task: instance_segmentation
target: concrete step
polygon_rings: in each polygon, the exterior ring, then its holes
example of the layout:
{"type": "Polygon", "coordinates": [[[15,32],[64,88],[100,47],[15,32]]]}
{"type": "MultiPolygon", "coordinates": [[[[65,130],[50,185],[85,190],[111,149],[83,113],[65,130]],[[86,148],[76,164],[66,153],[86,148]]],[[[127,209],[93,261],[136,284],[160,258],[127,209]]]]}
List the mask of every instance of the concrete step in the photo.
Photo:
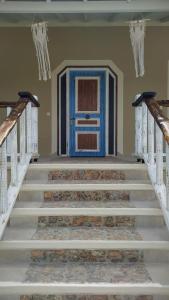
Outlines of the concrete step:
{"type": "Polygon", "coordinates": [[[38,216],[162,216],[162,212],[160,208],[121,208],[123,207],[117,208],[103,208],[105,207],[97,208],[93,207],[77,208],[68,207],[58,208],[53,208],[55,207],[49,208],[48,207],[42,208],[43,207],[38,208],[32,207],[34,208],[14,208],[12,214],[13,217],[17,217],[38,216]]]}
{"type": "Polygon", "coordinates": [[[77,164],[79,163],[73,164],[68,164],[62,163],[60,164],[34,164],[29,167],[26,177],[27,180],[34,180],[38,179],[45,180],[57,180],[61,179],[70,180],[78,180],[76,179],[85,180],[99,180],[97,179],[104,180],[126,180],[133,179],[138,178],[136,179],[144,180],[148,179],[147,171],[145,165],[137,164],[107,164],[109,163],[103,164],[77,164]]]}
{"type": "Polygon", "coordinates": [[[137,300],[151,300],[155,299],[162,300],[168,300],[169,290],[169,285],[162,285],[159,283],[135,283],[137,284],[129,283],[125,283],[115,284],[111,283],[107,284],[103,283],[94,283],[92,284],[88,283],[78,284],[74,283],[70,284],[64,283],[41,283],[43,282],[36,283],[32,283],[10,282],[7,281],[0,283],[0,294],[3,296],[2,300],[11,300],[11,298],[3,298],[7,295],[12,295],[12,296],[25,294],[27,295],[31,295],[30,298],[26,296],[20,299],[25,300],[49,300],[47,299],[56,300],[61,299],[70,300],[72,295],[76,296],[80,293],[81,297],[72,299],[86,299],[91,300],[95,299],[103,300],[107,299],[120,300],[128,299],[137,300]],[[110,295],[112,298],[101,298],[102,295],[110,295]],[[46,297],[41,299],[42,295],[50,295],[50,298],[45,296],[46,297]],[[119,298],[119,294],[121,296],[126,296],[126,298],[119,298]],[[90,295],[100,295],[97,298],[90,295]],[[150,295],[157,296],[157,298],[152,298],[150,295]],[[83,298],[87,295],[92,298],[83,298]],[[129,297],[125,295],[129,295],[133,298],[127,298],[129,297]],[[60,298],[63,294],[65,298],[60,298]],[[137,294],[136,298],[132,297],[137,294]],[[58,294],[59,298],[55,298],[58,294]],[[37,296],[31,296],[35,294],[37,296]],[[143,296],[137,296],[139,295],[145,295],[143,296]],[[69,296],[64,295],[69,295],[69,296]]]}
{"type": "Polygon", "coordinates": [[[159,207],[159,203],[153,190],[122,191],[118,190],[106,191],[48,191],[39,191],[24,191],[20,192],[16,203],[16,207],[38,207],[42,205],[45,207],[99,207],[128,207],[157,208],[159,207]]]}
{"type": "Polygon", "coordinates": [[[50,295],[81,294],[86,295],[90,294],[97,295],[169,295],[169,267],[168,263],[156,263],[126,262],[122,263],[108,262],[62,262],[42,263],[30,261],[25,262],[23,261],[16,261],[12,264],[8,262],[0,265],[0,294],[13,295],[17,294],[21,295],[24,294],[28,295],[37,294],[45,295],[50,294],[50,295]]]}
{"type": "Polygon", "coordinates": [[[147,190],[152,191],[153,189],[152,184],[148,181],[125,181],[125,183],[122,181],[106,181],[103,183],[104,181],[85,181],[85,183],[81,181],[76,180],[68,182],[70,183],[66,183],[63,179],[63,181],[58,181],[50,182],[46,183],[46,182],[42,183],[41,181],[25,182],[23,183],[21,191],[116,191],[141,190],[147,190]]]}

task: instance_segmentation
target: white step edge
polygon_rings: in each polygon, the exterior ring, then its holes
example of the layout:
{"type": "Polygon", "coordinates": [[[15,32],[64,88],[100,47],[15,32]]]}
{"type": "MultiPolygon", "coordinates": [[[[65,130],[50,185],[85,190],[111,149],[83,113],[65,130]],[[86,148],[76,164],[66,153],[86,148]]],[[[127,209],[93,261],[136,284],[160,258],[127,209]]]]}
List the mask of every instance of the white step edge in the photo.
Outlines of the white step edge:
{"type": "Polygon", "coordinates": [[[12,216],[18,217],[33,216],[162,216],[162,212],[161,209],[155,208],[69,208],[65,207],[63,208],[14,208],[12,214],[12,216]]]}
{"type": "Polygon", "coordinates": [[[19,295],[24,294],[29,295],[33,294],[44,295],[50,294],[51,295],[82,294],[87,295],[85,294],[94,295],[169,295],[169,285],[163,285],[159,283],[126,283],[112,284],[114,283],[56,283],[58,282],[52,283],[46,283],[42,282],[36,283],[11,282],[10,282],[0,282],[0,295],[19,295]]]}
{"type": "Polygon", "coordinates": [[[24,191],[102,191],[123,190],[153,190],[152,184],[148,183],[110,183],[106,184],[100,183],[69,183],[71,184],[65,183],[59,183],[55,184],[51,183],[43,184],[39,183],[24,183],[22,186],[21,190],[24,191]]]}
{"type": "Polygon", "coordinates": [[[86,249],[90,250],[103,249],[109,250],[108,249],[114,250],[112,249],[125,249],[127,250],[132,249],[137,250],[135,249],[150,250],[169,250],[169,242],[167,241],[140,241],[118,240],[8,240],[0,241],[0,251],[5,250],[17,250],[42,249],[50,250],[57,249],[86,249]]]}
{"type": "Polygon", "coordinates": [[[94,170],[146,170],[146,168],[145,164],[138,164],[140,163],[135,164],[131,163],[131,164],[126,163],[114,164],[109,162],[107,163],[83,163],[78,163],[74,162],[76,163],[43,163],[31,164],[30,163],[29,170],[44,169],[55,170],[59,169],[68,170],[83,170],[87,169],[94,170]]]}

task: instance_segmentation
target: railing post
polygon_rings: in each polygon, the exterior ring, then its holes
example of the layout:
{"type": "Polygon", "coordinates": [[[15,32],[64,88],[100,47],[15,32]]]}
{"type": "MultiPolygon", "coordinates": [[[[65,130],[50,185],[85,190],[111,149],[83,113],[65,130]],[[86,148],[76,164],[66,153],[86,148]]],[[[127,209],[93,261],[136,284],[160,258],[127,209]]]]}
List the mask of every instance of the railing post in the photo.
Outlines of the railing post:
{"type": "Polygon", "coordinates": [[[25,124],[25,109],[22,113],[21,117],[20,118],[20,160],[21,164],[24,164],[25,159],[26,147],[26,139],[25,124]]]}
{"type": "Polygon", "coordinates": [[[143,151],[142,146],[142,106],[137,106],[135,109],[135,155],[142,156],[142,149],[143,151]]]}
{"type": "Polygon", "coordinates": [[[11,184],[15,186],[17,183],[18,177],[17,166],[18,162],[17,151],[17,125],[14,125],[16,126],[12,129],[11,134],[11,184]]]}
{"type": "Polygon", "coordinates": [[[163,136],[161,131],[158,125],[156,123],[156,182],[159,186],[160,185],[163,183],[163,136]]]}
{"type": "Polygon", "coordinates": [[[142,147],[143,155],[147,154],[147,107],[145,103],[143,101],[142,108],[142,147]]]}
{"type": "MultiPolygon", "coordinates": [[[[32,106],[32,149],[33,157],[38,158],[39,154],[38,153],[38,107],[32,106]]],[[[34,95],[34,97],[38,102],[38,97],[34,95]]]]}
{"type": "Polygon", "coordinates": [[[30,153],[28,154],[32,153],[32,114],[31,116],[32,110],[32,105],[30,101],[27,105],[26,110],[26,114],[27,130],[27,153],[30,153]]]}
{"type": "MultiPolygon", "coordinates": [[[[9,134],[7,138],[7,155],[10,156],[11,154],[11,135],[9,134]]],[[[8,117],[11,111],[11,107],[7,107],[7,115],[8,117]]]]}
{"type": "Polygon", "coordinates": [[[0,213],[2,214],[6,212],[8,208],[7,190],[7,156],[6,145],[6,141],[4,141],[4,142],[0,148],[0,213]]]}
{"type": "Polygon", "coordinates": [[[148,110],[148,162],[150,165],[154,165],[154,120],[150,112],[148,110]]]}
{"type": "Polygon", "coordinates": [[[166,207],[169,211],[169,146],[166,142],[166,207]]]}

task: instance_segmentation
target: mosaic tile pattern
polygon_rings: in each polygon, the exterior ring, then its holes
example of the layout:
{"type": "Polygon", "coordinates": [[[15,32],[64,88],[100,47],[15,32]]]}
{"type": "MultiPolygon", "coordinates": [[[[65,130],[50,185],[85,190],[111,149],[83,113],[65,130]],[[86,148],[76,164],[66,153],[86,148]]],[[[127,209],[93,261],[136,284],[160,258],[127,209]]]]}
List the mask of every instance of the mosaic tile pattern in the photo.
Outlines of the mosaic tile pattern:
{"type": "Polygon", "coordinates": [[[101,296],[93,295],[71,295],[55,296],[50,295],[46,296],[35,295],[33,296],[21,296],[20,300],[153,300],[153,296],[112,296],[114,295],[109,296],[99,295],[101,296]]]}
{"type": "Polygon", "coordinates": [[[46,226],[45,228],[41,228],[39,227],[36,232],[33,236],[33,239],[38,240],[50,240],[54,239],[59,240],[113,240],[141,240],[141,237],[139,233],[133,228],[123,228],[101,227],[77,227],[54,227],[46,226]]]}
{"type": "Polygon", "coordinates": [[[38,220],[39,227],[52,226],[54,227],[59,226],[69,226],[73,227],[82,226],[94,227],[98,226],[117,227],[127,226],[128,227],[134,227],[135,225],[136,218],[132,216],[112,216],[110,217],[92,216],[49,216],[45,217],[43,216],[44,217],[39,217],[38,220]]]}
{"type": "Polygon", "coordinates": [[[120,208],[133,207],[133,206],[130,202],[125,200],[113,201],[94,201],[87,200],[89,201],[82,200],[76,201],[63,200],[59,200],[61,201],[47,201],[43,202],[42,207],[57,208],[65,207],[72,208],[97,208],[120,208]]]}
{"type": "Polygon", "coordinates": [[[143,262],[144,257],[143,252],[142,250],[44,250],[33,250],[31,253],[31,258],[32,262],[40,263],[47,262],[45,263],[56,262],[109,262],[143,262]]]}
{"type": "Polygon", "coordinates": [[[29,267],[28,271],[26,273],[24,282],[46,282],[44,283],[53,282],[78,283],[98,283],[100,282],[105,283],[127,283],[131,282],[136,283],[148,283],[152,281],[145,267],[144,263],[139,262],[129,263],[115,263],[105,262],[101,263],[95,262],[72,262],[66,263],[62,262],[54,263],[55,262],[49,263],[34,263],[32,262],[29,267]]]}
{"type": "Polygon", "coordinates": [[[125,201],[129,200],[129,192],[125,191],[96,191],[84,192],[86,191],[80,192],[73,192],[69,191],[61,192],[52,192],[48,191],[50,192],[44,192],[44,200],[47,201],[92,201],[110,201],[121,200],[125,201]]]}
{"type": "Polygon", "coordinates": [[[109,296],[99,295],[101,296],[93,295],[71,295],[55,296],[50,295],[46,296],[34,295],[32,296],[21,296],[20,300],[153,300],[153,296],[112,296],[114,295],[109,296]]]}
{"type": "Polygon", "coordinates": [[[92,180],[125,180],[125,176],[124,172],[113,170],[91,170],[87,169],[89,170],[58,170],[50,171],[48,177],[49,180],[92,180]]]}

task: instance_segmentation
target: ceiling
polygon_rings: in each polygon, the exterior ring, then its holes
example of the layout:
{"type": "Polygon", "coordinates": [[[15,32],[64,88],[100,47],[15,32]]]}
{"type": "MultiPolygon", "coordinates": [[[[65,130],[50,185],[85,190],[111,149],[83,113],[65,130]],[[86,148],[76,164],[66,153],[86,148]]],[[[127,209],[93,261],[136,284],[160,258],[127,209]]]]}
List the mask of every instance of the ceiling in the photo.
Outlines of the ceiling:
{"type": "Polygon", "coordinates": [[[33,22],[46,20],[50,26],[126,26],[130,20],[147,19],[150,26],[169,26],[169,0],[94,0],[49,0],[29,0],[25,1],[21,0],[0,0],[0,26],[30,26],[33,22]]]}

